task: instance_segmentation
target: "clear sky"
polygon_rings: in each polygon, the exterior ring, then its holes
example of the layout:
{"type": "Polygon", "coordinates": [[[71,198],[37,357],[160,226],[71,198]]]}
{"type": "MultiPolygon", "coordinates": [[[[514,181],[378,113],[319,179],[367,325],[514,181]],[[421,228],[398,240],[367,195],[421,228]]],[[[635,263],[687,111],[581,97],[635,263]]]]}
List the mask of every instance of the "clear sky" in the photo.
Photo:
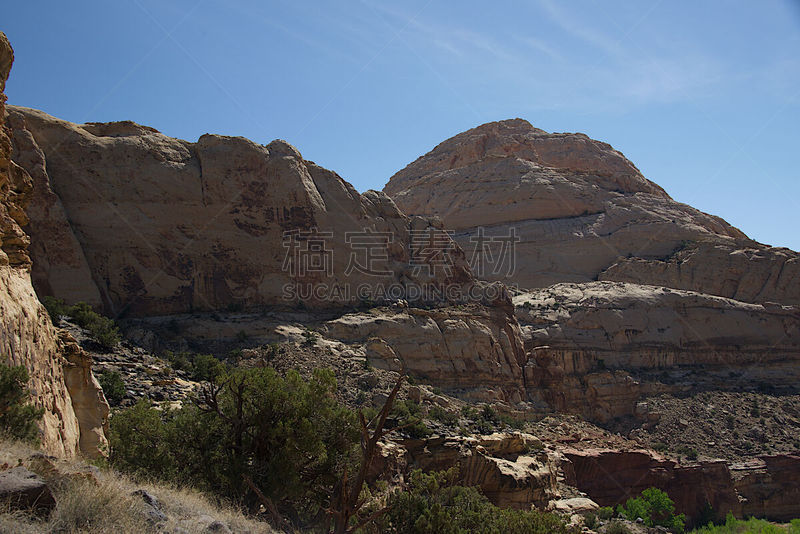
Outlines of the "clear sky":
{"type": "Polygon", "coordinates": [[[296,145],[305,157],[339,173],[359,190],[381,189],[391,175],[446,138],[484,122],[519,116],[548,131],[579,131],[612,144],[676,199],[725,218],[758,241],[800,250],[800,6],[799,0],[719,1],[464,1],[424,0],[306,1],[140,0],[54,1],[18,0],[4,5],[0,26],[15,47],[16,61],[7,89],[10,103],[34,107],[75,122],[129,119],[155,127],[169,135],[194,141],[205,132],[245,136],[263,144],[280,137],[296,145]]]}

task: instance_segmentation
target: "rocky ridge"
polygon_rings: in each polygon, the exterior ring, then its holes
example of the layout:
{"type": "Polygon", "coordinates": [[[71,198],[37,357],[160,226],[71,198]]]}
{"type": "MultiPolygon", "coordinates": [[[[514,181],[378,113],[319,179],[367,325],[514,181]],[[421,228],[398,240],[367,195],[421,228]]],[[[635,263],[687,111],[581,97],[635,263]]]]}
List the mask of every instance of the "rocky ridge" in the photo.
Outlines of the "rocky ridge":
{"type": "Polygon", "coordinates": [[[579,413],[591,420],[602,422],[623,416],[649,417],[636,403],[645,396],[663,393],[687,394],[701,390],[723,390],[742,391],[766,388],[776,392],[797,393],[800,352],[800,316],[797,309],[790,306],[749,304],[729,299],[681,290],[615,282],[595,282],[584,284],[561,284],[515,296],[516,314],[526,352],[525,384],[530,396],[544,401],[556,410],[579,413]]]}
{"type": "Polygon", "coordinates": [[[405,217],[385,194],[369,191],[362,195],[338,175],[304,159],[294,147],[279,139],[263,147],[243,138],[204,134],[196,143],[170,138],[150,128],[130,122],[73,124],[32,109],[10,106],[7,119],[13,130],[14,160],[33,176],[34,186],[29,213],[34,286],[41,295],[55,295],[70,302],[85,301],[115,316],[135,317],[268,306],[326,308],[354,305],[363,300],[386,300],[381,292],[392,286],[405,297],[409,287],[471,287],[475,283],[460,250],[443,243],[447,266],[432,265],[412,257],[411,236],[436,231],[427,220],[405,217]]]}

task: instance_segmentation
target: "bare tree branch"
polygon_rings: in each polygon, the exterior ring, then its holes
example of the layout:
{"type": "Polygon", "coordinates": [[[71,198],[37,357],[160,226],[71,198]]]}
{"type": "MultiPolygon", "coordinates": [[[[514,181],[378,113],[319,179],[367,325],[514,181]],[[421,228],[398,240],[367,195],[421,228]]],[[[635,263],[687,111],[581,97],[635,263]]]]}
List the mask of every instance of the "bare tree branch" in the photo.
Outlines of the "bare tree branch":
{"type": "Polygon", "coordinates": [[[376,452],[379,440],[388,432],[384,430],[385,424],[405,376],[400,376],[378,415],[371,421],[367,423],[362,411],[358,413],[361,426],[361,438],[362,458],[360,467],[355,478],[349,483],[346,469],[338,486],[339,492],[335,490],[329,512],[333,519],[334,527],[333,534],[348,534],[376,519],[387,511],[386,507],[377,511],[353,527],[349,527],[350,519],[355,516],[366,502],[359,497],[376,452]],[[375,421],[375,428],[370,436],[369,426],[375,421]]]}

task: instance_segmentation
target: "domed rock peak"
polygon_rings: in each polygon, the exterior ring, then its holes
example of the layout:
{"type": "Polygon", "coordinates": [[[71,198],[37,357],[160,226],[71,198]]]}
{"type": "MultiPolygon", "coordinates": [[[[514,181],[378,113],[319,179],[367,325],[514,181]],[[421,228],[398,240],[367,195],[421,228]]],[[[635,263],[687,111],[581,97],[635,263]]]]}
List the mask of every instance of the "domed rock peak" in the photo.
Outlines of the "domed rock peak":
{"type": "Polygon", "coordinates": [[[520,118],[484,124],[448,139],[391,177],[384,190],[407,215],[438,216],[464,250],[477,277],[498,280],[525,288],[545,287],[559,282],[587,282],[599,279],[668,286],[755,302],[769,300],[791,304],[800,302],[800,267],[800,255],[791,251],[780,251],[755,242],[722,219],[673,200],[661,187],[645,178],[636,166],[611,146],[579,133],[548,133],[520,118]],[[679,267],[686,258],[693,260],[691,271],[679,267]],[[755,262],[744,260],[755,255],[765,261],[755,262]],[[495,250],[509,242],[513,250],[495,250]],[[497,263],[502,251],[503,264],[497,263]]]}
{"type": "Polygon", "coordinates": [[[604,189],[630,193],[645,192],[669,198],[662,188],[644,178],[638,169],[622,154],[609,145],[592,139],[581,133],[549,133],[533,126],[524,119],[517,118],[483,124],[446,140],[393,176],[385,188],[387,194],[394,195],[413,187],[424,186],[431,174],[459,169],[489,161],[496,163],[508,158],[531,164],[535,167],[545,167],[561,171],[594,175],[593,183],[604,189]]]}

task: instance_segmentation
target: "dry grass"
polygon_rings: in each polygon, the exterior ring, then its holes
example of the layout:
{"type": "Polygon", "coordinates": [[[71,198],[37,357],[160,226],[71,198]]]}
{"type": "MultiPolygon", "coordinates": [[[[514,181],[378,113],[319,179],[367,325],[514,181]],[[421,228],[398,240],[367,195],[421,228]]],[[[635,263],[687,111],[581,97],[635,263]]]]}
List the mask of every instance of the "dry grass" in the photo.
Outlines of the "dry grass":
{"type": "Polygon", "coordinates": [[[21,459],[23,465],[43,476],[51,487],[56,498],[57,506],[46,520],[40,520],[30,515],[0,508],[0,533],[17,534],[59,533],[70,534],[132,534],[181,532],[187,534],[204,533],[211,522],[220,521],[236,533],[268,534],[275,532],[265,523],[248,518],[235,508],[217,504],[198,492],[156,484],[139,484],[111,470],[87,469],[87,465],[79,461],[56,461],[57,474],[29,458],[37,451],[24,444],[13,442],[0,442],[0,464],[18,465],[21,459]],[[144,489],[157,498],[161,509],[168,519],[156,525],[148,521],[147,508],[141,498],[131,494],[138,489],[144,489]]]}

